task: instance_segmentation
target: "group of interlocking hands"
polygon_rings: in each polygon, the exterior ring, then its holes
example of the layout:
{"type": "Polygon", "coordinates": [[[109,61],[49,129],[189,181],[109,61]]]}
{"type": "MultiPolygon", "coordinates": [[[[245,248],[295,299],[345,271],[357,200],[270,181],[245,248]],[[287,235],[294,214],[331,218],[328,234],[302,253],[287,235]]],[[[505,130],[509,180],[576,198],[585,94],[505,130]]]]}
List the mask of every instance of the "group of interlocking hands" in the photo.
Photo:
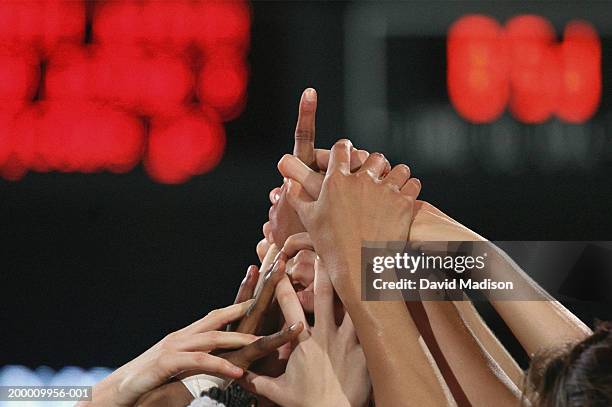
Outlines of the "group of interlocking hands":
{"type": "Polygon", "coordinates": [[[284,155],[277,164],[284,183],[270,192],[269,221],[263,225],[264,238],[256,247],[261,266],[250,266],[238,290],[234,305],[209,312],[203,319],[168,335],[141,355],[121,367],[93,388],[93,400],[81,404],[95,406],[285,406],[289,407],[352,406],[507,406],[528,405],[599,406],[586,389],[576,404],[555,404],[557,400],[569,400],[576,395],[558,383],[588,383],[589,377],[577,364],[574,352],[588,352],[592,347],[607,344],[609,359],[612,341],[609,326],[601,326],[594,332],[538,286],[502,252],[493,248],[489,261],[498,278],[513,281],[540,301],[489,301],[538,368],[523,371],[479,315],[467,296],[463,301],[361,301],[361,250],[363,241],[378,242],[488,241],[430,204],[418,199],[422,186],[405,163],[391,166],[383,154],[359,150],[347,139],[338,140],[330,150],[314,148],[317,95],[314,89],[306,89],[301,96],[293,155],[284,155]]]}

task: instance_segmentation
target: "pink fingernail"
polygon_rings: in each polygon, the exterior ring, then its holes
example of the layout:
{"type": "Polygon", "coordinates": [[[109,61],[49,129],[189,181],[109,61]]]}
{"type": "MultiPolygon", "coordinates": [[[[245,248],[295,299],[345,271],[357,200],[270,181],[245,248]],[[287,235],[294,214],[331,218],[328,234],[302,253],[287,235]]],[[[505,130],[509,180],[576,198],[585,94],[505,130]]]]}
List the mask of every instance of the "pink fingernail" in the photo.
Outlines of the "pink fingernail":
{"type": "Polygon", "coordinates": [[[304,97],[306,101],[310,102],[314,102],[316,98],[316,92],[313,88],[309,88],[304,91],[304,97]]]}

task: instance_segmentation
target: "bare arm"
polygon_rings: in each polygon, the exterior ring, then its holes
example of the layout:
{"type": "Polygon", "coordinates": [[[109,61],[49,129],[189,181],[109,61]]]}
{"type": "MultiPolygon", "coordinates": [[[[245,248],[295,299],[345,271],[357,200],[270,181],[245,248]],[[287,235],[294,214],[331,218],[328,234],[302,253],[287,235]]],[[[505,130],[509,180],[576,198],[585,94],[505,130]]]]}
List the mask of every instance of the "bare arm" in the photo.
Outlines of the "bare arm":
{"type": "MultiPolygon", "coordinates": [[[[493,306],[530,356],[541,349],[558,346],[570,342],[581,340],[591,334],[591,330],[566,308],[547,293],[501,250],[491,243],[492,247],[488,271],[495,280],[504,281],[512,281],[522,292],[526,298],[540,298],[536,301],[502,301],[490,300],[493,306]]],[[[487,241],[486,239],[450,218],[430,204],[423,203],[416,215],[411,229],[410,240],[430,241],[439,240],[478,241],[487,241]]],[[[486,333],[481,329],[474,329],[474,332],[480,332],[485,339],[486,333]]],[[[490,339],[482,342],[491,343],[490,339]]],[[[478,322],[472,317],[472,322],[478,322]]]]}
{"type": "Polygon", "coordinates": [[[443,406],[454,405],[454,402],[425,346],[416,327],[403,302],[399,301],[381,302],[361,302],[358,293],[348,295],[344,295],[342,299],[355,326],[357,334],[366,356],[367,366],[373,385],[376,405],[380,407],[400,405],[409,399],[411,405],[443,406]],[[354,299],[348,300],[349,295],[354,299]]]}
{"type": "Polygon", "coordinates": [[[510,379],[494,358],[480,343],[472,331],[466,324],[461,315],[453,303],[449,301],[423,301],[432,329],[442,351],[457,379],[472,405],[477,406],[488,406],[494,403],[498,406],[516,406],[520,400],[521,394],[518,387],[510,379]]]}

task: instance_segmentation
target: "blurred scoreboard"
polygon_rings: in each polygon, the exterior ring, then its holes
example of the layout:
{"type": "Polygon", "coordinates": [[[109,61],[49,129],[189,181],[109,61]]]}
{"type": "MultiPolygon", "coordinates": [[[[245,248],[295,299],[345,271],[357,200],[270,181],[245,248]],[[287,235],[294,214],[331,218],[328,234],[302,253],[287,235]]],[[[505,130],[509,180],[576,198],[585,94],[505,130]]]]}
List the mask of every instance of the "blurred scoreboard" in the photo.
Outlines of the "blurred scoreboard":
{"type": "Polygon", "coordinates": [[[567,168],[587,171],[612,166],[612,112],[610,104],[612,37],[608,22],[612,20],[612,8],[607,2],[521,2],[394,2],[373,5],[357,3],[347,8],[345,16],[345,85],[346,127],[358,144],[370,149],[387,151],[394,160],[409,160],[422,172],[445,171],[459,173],[478,171],[487,173],[516,174],[527,169],[549,174],[567,168]]]}

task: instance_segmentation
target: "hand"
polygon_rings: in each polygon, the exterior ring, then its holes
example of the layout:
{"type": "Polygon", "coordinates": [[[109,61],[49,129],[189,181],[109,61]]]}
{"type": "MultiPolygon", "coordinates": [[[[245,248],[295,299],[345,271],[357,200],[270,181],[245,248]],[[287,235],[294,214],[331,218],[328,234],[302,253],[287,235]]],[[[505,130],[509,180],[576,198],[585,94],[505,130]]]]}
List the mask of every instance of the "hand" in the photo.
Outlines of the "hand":
{"type": "Polygon", "coordinates": [[[361,247],[363,241],[406,241],[412,219],[414,202],[420,189],[420,181],[410,178],[410,171],[406,165],[395,166],[384,179],[380,179],[386,167],[386,161],[381,154],[372,154],[355,174],[350,172],[350,155],[351,143],[347,140],[340,140],[332,148],[328,167],[318,199],[313,201],[300,183],[290,180],[288,194],[289,200],[307,229],[313,242],[316,252],[330,271],[330,277],[341,298],[345,289],[349,289],[353,292],[360,289],[361,247]]]}
{"type": "MultiPolygon", "coordinates": [[[[483,240],[485,239],[456,221],[428,202],[417,200],[414,209],[414,217],[409,236],[409,240],[413,241],[460,240],[483,240]]],[[[315,199],[319,196],[325,175],[314,171],[306,166],[294,157],[286,154],[279,162],[278,167],[283,176],[298,181],[310,196],[315,199]]],[[[420,188],[420,182],[414,178],[414,181],[410,180],[410,184],[406,184],[405,188],[412,188],[411,194],[415,194],[420,188]]]]}
{"type": "MultiPolygon", "coordinates": [[[[294,156],[306,165],[311,167],[315,162],[314,150],[315,132],[315,119],[317,103],[317,95],[315,89],[309,88],[303,92],[299,105],[299,110],[298,119],[295,131],[294,156]]],[[[304,228],[296,213],[286,201],[286,191],[282,189],[277,193],[271,195],[272,207],[270,208],[269,215],[270,233],[268,237],[281,248],[287,237],[293,234],[304,231],[304,228]]]]}
{"type": "MultiPolygon", "coordinates": [[[[368,399],[371,386],[366,366],[365,356],[358,342],[351,319],[346,312],[340,326],[336,325],[334,317],[334,291],[326,271],[317,263],[315,282],[315,299],[314,308],[316,324],[310,331],[306,330],[299,335],[299,343],[290,356],[285,373],[276,378],[258,375],[249,371],[241,383],[248,389],[286,407],[327,406],[335,406],[357,407],[364,406],[368,399]]],[[[293,308],[299,308],[297,296],[294,292],[285,299],[293,304],[293,308]]]]}
{"type": "Polygon", "coordinates": [[[486,239],[476,233],[450,217],[440,210],[428,202],[416,200],[415,209],[415,213],[413,222],[411,226],[409,238],[410,241],[422,241],[426,242],[437,241],[467,241],[476,240],[485,241],[486,239]]]}
{"type": "MultiPolygon", "coordinates": [[[[316,171],[326,170],[329,157],[329,150],[314,149],[317,100],[316,90],[309,88],[303,92],[299,105],[298,118],[294,135],[294,146],[293,157],[306,167],[316,171]]],[[[305,231],[304,227],[296,213],[288,203],[286,197],[286,187],[275,187],[270,193],[270,200],[272,205],[269,211],[269,221],[264,226],[264,235],[269,242],[273,242],[282,247],[286,239],[291,235],[305,231]]],[[[368,155],[366,151],[353,149],[351,153],[351,164],[353,169],[357,169],[364,162],[368,155]]]]}
{"type": "Polygon", "coordinates": [[[249,301],[213,311],[205,317],[182,329],[170,334],[144,353],[120,368],[94,386],[92,402],[88,405],[113,406],[132,406],[144,394],[156,388],[182,372],[196,370],[219,376],[238,378],[242,376],[243,369],[220,357],[209,353],[220,348],[239,348],[249,344],[258,338],[252,335],[233,332],[221,332],[217,330],[229,322],[243,316],[253,301],[249,301]]]}
{"type": "Polygon", "coordinates": [[[307,232],[303,232],[291,236],[287,239],[281,251],[286,255],[288,259],[286,269],[286,273],[296,289],[297,296],[305,312],[310,313],[314,312],[314,282],[315,270],[314,272],[315,261],[317,257],[310,238],[307,232]]]}

